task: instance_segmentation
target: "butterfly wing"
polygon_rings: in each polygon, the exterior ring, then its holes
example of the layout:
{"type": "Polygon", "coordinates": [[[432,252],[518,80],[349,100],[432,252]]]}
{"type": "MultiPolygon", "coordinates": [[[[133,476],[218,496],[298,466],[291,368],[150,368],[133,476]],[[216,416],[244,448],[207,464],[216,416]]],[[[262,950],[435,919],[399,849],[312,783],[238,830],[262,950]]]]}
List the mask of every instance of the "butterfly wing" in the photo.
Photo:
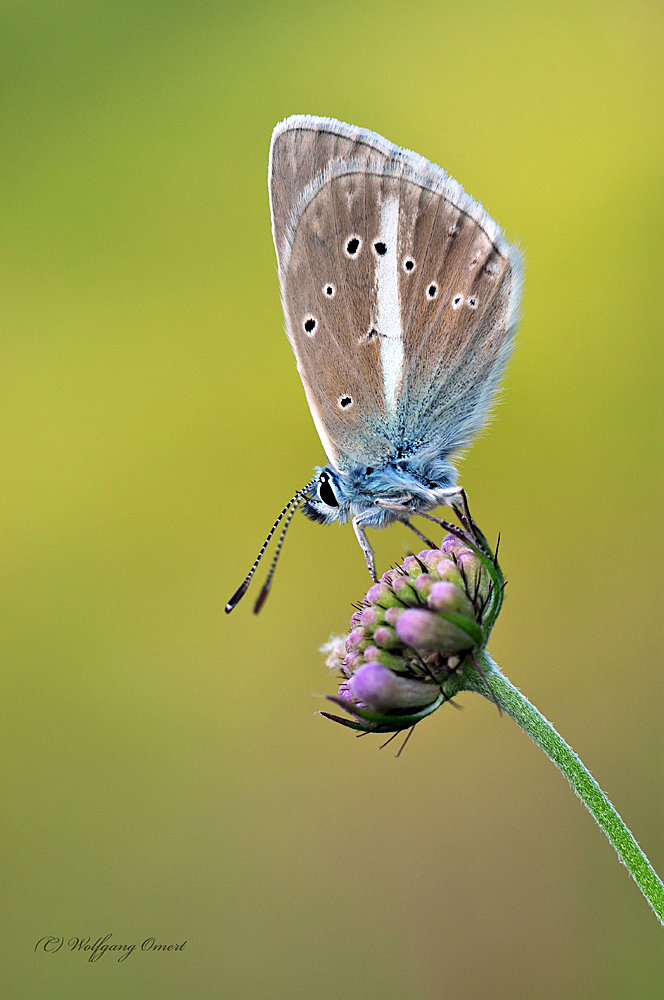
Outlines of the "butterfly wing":
{"type": "Polygon", "coordinates": [[[389,151],[374,143],[372,134],[329,120],[298,116],[285,121],[274,130],[270,155],[269,183],[273,228],[287,333],[292,344],[311,411],[328,458],[340,470],[356,462],[374,465],[389,457],[392,447],[388,415],[385,404],[380,345],[376,327],[375,258],[368,250],[376,216],[380,217],[380,185],[366,183],[380,176],[389,160],[389,151]],[[367,174],[370,163],[375,172],[367,174]]]}
{"type": "Polygon", "coordinates": [[[512,348],[518,320],[523,268],[520,251],[505,240],[497,224],[454,180],[433,164],[413,168],[403,180],[400,204],[398,260],[404,360],[399,382],[397,426],[412,450],[446,455],[468,444],[485,421],[512,348]]]}
{"type": "Polygon", "coordinates": [[[271,209],[286,327],[316,426],[330,461],[340,470],[355,464],[377,465],[393,458],[398,447],[443,453],[466,443],[483,422],[508,354],[516,319],[520,266],[518,254],[504,241],[496,224],[442,170],[414,153],[400,149],[373,133],[328,119],[297,115],[275,127],[271,144],[269,178],[271,209]]]}

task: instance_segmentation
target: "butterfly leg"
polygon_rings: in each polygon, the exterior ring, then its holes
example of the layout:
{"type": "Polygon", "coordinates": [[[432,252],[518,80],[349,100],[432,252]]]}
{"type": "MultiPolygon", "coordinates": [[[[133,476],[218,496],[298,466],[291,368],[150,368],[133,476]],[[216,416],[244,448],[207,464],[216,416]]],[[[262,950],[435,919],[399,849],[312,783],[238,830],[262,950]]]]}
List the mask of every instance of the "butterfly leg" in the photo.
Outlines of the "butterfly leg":
{"type": "Polygon", "coordinates": [[[466,514],[470,517],[468,509],[465,491],[462,486],[455,486],[448,489],[442,490],[441,493],[443,496],[442,503],[452,508],[460,519],[463,525],[464,522],[463,515],[466,514]]]}
{"type": "Polygon", "coordinates": [[[462,486],[455,486],[444,490],[441,490],[439,495],[442,495],[446,500],[449,496],[450,500],[451,498],[457,499],[463,497],[465,501],[465,492],[462,486]]]}
{"type": "Polygon", "coordinates": [[[474,531],[478,534],[481,534],[470,513],[466,494],[463,487],[457,486],[444,491],[446,498],[449,497],[449,504],[467,529],[474,531]]]}
{"type": "Polygon", "coordinates": [[[357,515],[352,520],[353,527],[357,538],[364,555],[369,572],[374,582],[378,582],[376,573],[374,552],[367,538],[360,521],[361,515],[357,515]]]}
{"type": "Polygon", "coordinates": [[[431,549],[436,549],[436,544],[432,541],[415,527],[410,520],[404,519],[402,523],[408,527],[431,549]]]}

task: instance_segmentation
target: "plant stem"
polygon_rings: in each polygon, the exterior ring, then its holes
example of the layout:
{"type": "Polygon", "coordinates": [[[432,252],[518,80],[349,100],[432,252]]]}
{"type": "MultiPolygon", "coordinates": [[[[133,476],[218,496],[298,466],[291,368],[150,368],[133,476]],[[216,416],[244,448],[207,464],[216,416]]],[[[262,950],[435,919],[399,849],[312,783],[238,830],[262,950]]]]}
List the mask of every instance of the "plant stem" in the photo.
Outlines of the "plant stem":
{"type": "MultiPolygon", "coordinates": [[[[578,757],[550,723],[506,678],[485,651],[478,658],[490,684],[495,699],[502,709],[516,721],[566,777],[573,789],[586,806],[611,843],[646,898],[660,922],[664,925],[664,886],[631,833],[607,797],[578,757]]],[[[478,673],[477,679],[470,679],[469,688],[493,701],[493,696],[478,673]]]]}

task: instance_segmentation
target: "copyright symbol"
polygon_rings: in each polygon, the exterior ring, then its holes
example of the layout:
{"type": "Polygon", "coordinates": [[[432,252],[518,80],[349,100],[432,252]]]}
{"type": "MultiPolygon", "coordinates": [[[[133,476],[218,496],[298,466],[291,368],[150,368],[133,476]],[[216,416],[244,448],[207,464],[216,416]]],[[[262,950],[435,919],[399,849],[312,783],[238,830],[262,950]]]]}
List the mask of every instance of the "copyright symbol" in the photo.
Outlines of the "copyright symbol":
{"type": "Polygon", "coordinates": [[[35,953],[39,949],[48,953],[55,953],[60,949],[64,941],[64,937],[44,936],[38,940],[34,948],[35,953]]]}

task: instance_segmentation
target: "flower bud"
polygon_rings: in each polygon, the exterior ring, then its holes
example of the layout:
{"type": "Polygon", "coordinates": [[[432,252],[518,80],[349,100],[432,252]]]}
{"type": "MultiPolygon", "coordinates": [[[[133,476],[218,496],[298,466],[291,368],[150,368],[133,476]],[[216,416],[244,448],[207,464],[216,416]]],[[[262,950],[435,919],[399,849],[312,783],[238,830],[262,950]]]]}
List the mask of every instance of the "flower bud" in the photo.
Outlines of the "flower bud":
{"type": "Polygon", "coordinates": [[[459,587],[464,587],[463,577],[459,570],[455,561],[451,559],[443,558],[438,561],[435,570],[435,575],[441,580],[445,580],[455,584],[459,587]]]}
{"type": "Polygon", "coordinates": [[[414,579],[414,588],[416,592],[420,597],[427,598],[433,585],[436,581],[437,578],[427,573],[421,573],[414,579]]]}
{"type": "MultiPolygon", "coordinates": [[[[456,691],[466,664],[473,664],[468,654],[484,647],[488,634],[482,620],[498,577],[490,576],[483,561],[475,550],[450,533],[439,549],[428,549],[406,558],[400,566],[388,571],[367,592],[360,611],[353,614],[340,671],[343,678],[337,701],[358,720],[348,725],[390,732],[390,716],[398,716],[398,729],[412,717],[416,723],[439,698],[449,681],[448,691],[456,691]],[[384,716],[381,720],[365,720],[361,714],[363,710],[384,716]]],[[[327,662],[338,666],[344,649],[337,643],[327,662]]],[[[495,617],[493,613],[487,624],[489,630],[495,617]]]]}
{"type": "Polygon", "coordinates": [[[384,625],[376,629],[374,633],[374,642],[380,647],[386,649],[392,649],[401,645],[394,629],[388,626],[384,625]]]}
{"type": "Polygon", "coordinates": [[[437,652],[447,656],[472,648],[475,644],[474,640],[460,628],[431,611],[423,609],[408,609],[400,618],[397,624],[397,633],[401,641],[416,651],[437,652]]]}
{"type": "Polygon", "coordinates": [[[417,604],[416,594],[409,577],[405,576],[397,576],[393,582],[393,590],[398,600],[403,604],[417,604]]]}
{"type": "Polygon", "coordinates": [[[490,594],[490,581],[487,573],[480,559],[474,552],[466,550],[459,553],[457,557],[457,565],[460,573],[465,581],[465,585],[474,603],[485,607],[490,594]]]}
{"type": "Polygon", "coordinates": [[[462,589],[455,584],[447,581],[441,581],[433,584],[429,597],[429,606],[437,611],[457,613],[465,616],[475,621],[475,611],[472,603],[462,589]]]}
{"type": "Polygon", "coordinates": [[[348,651],[361,650],[368,644],[368,636],[364,629],[360,627],[353,628],[346,640],[346,647],[348,651]]]}
{"type": "Polygon", "coordinates": [[[465,551],[469,551],[468,546],[465,545],[463,541],[453,534],[448,534],[441,545],[440,550],[447,559],[456,559],[459,553],[465,551]]]}
{"type": "Polygon", "coordinates": [[[361,614],[361,624],[367,628],[375,627],[383,622],[384,616],[383,610],[375,605],[371,605],[365,608],[364,608],[361,614]]]}
{"type": "Polygon", "coordinates": [[[423,572],[423,561],[420,556],[410,555],[404,559],[401,569],[406,572],[411,579],[414,579],[423,572]]]}
{"type": "Polygon", "coordinates": [[[347,682],[348,688],[359,704],[379,713],[403,713],[432,703],[440,694],[439,688],[434,683],[408,679],[398,676],[380,663],[374,662],[365,664],[357,670],[347,682]]]}
{"type": "Polygon", "coordinates": [[[385,613],[385,619],[386,623],[392,626],[396,625],[399,618],[404,611],[403,606],[389,607],[385,613]]]}
{"type": "Polygon", "coordinates": [[[362,665],[364,658],[362,653],[358,651],[352,651],[347,653],[341,664],[337,664],[331,655],[326,662],[332,669],[341,669],[346,678],[362,665]]]}

